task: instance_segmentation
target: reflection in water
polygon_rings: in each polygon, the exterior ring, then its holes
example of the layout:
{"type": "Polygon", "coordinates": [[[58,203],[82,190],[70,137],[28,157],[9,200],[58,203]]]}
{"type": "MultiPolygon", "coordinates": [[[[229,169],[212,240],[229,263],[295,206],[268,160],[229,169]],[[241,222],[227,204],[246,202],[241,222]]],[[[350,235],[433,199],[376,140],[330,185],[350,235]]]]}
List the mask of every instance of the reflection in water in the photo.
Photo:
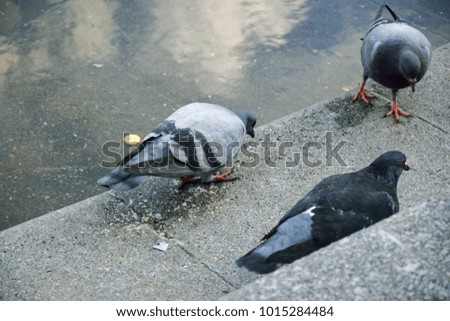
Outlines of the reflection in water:
{"type": "Polygon", "coordinates": [[[21,19],[21,13],[19,7],[14,3],[10,1],[0,1],[0,34],[6,35],[12,32],[20,25],[21,19]]]}
{"type": "Polygon", "coordinates": [[[304,19],[307,9],[303,7],[305,0],[297,1],[279,1],[261,0],[244,2],[240,0],[220,1],[221,0],[207,1],[199,0],[182,2],[185,4],[180,6],[180,1],[158,1],[152,11],[157,18],[152,24],[152,31],[150,46],[157,44],[170,52],[178,64],[192,65],[191,71],[201,91],[208,94],[224,94],[233,90],[236,83],[244,77],[242,69],[249,63],[248,59],[253,56],[256,46],[261,45],[277,47],[286,43],[284,36],[291,31],[294,26],[304,19]]]}
{"type": "Polygon", "coordinates": [[[42,69],[50,68],[51,66],[51,59],[48,52],[48,48],[46,47],[35,47],[30,51],[29,56],[31,64],[30,69],[31,72],[36,71],[38,71],[42,69]]]}
{"type": "MultiPolygon", "coordinates": [[[[68,2],[61,6],[56,6],[47,12],[46,16],[39,19],[28,21],[21,21],[20,11],[14,3],[8,1],[0,5],[0,12],[9,19],[0,19],[0,26],[7,35],[22,23],[25,28],[29,28],[36,34],[31,39],[27,39],[26,50],[20,57],[17,53],[18,49],[12,41],[17,39],[0,34],[0,87],[3,83],[6,73],[14,67],[20,67],[22,71],[31,73],[51,67],[61,60],[67,58],[75,62],[89,62],[105,59],[112,56],[118,51],[113,42],[117,28],[113,16],[118,4],[102,1],[78,0],[68,2]],[[60,52],[56,53],[61,56],[50,55],[48,51],[54,42],[62,42],[65,53],[60,52]],[[17,66],[19,59],[21,59],[21,65],[17,66]]],[[[58,1],[49,0],[47,4],[58,4],[58,1]]],[[[33,75],[35,78],[39,75],[33,75]]]]}
{"type": "Polygon", "coordinates": [[[20,25],[21,17],[20,11],[18,7],[13,3],[8,1],[0,1],[0,89],[3,84],[5,79],[5,76],[9,69],[15,65],[18,61],[19,57],[17,53],[17,47],[9,42],[9,37],[6,36],[13,31],[16,27],[20,25]]]}
{"type": "MultiPolygon", "coordinates": [[[[320,0],[250,0],[162,0],[158,1],[138,0],[0,0],[0,100],[3,106],[0,127],[0,230],[104,191],[94,183],[105,171],[99,167],[102,143],[120,137],[123,130],[144,134],[178,106],[198,100],[251,109],[256,114],[260,125],[324,99],[340,94],[342,88],[352,88],[360,79],[362,70],[359,57],[360,37],[364,34],[378,7],[374,0],[361,5],[361,0],[336,1],[320,0]]],[[[448,0],[427,2],[397,0],[402,15],[421,26],[427,26],[426,32],[435,47],[447,43],[450,32],[448,0]]]]}
{"type": "Polygon", "coordinates": [[[19,59],[17,52],[17,48],[13,45],[9,43],[7,37],[0,35],[0,87],[3,85],[6,74],[11,67],[15,66],[19,59]]]}
{"type": "Polygon", "coordinates": [[[117,48],[113,43],[115,32],[117,28],[113,19],[113,15],[117,7],[117,3],[108,1],[77,0],[67,2],[64,21],[66,25],[73,26],[70,36],[65,38],[65,47],[67,51],[67,55],[75,59],[91,61],[100,60],[104,59],[109,56],[113,55],[117,52],[117,48]]]}

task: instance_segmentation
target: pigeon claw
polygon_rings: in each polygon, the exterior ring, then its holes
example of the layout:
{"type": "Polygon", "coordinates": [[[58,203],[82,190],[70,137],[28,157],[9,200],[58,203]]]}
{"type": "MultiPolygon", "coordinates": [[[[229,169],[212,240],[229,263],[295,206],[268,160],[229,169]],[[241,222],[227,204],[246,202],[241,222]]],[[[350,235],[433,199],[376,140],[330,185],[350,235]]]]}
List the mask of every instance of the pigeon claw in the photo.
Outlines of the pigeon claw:
{"type": "Polygon", "coordinates": [[[228,177],[233,173],[229,172],[224,172],[226,173],[215,175],[213,178],[212,182],[227,182],[234,181],[240,179],[237,177],[228,177]]]}
{"type": "Polygon", "coordinates": [[[388,117],[392,115],[394,115],[396,123],[397,121],[397,124],[400,120],[400,115],[407,117],[408,117],[411,115],[398,107],[398,105],[396,97],[394,97],[393,101],[389,103],[388,102],[388,107],[392,108],[391,109],[388,113],[386,113],[384,117],[388,117]]]}
{"type": "Polygon", "coordinates": [[[191,176],[187,176],[185,177],[181,177],[180,180],[179,190],[183,190],[186,186],[199,183],[201,182],[201,179],[197,178],[189,177],[191,176]]]}
{"type": "MultiPolygon", "coordinates": [[[[207,184],[213,183],[229,182],[234,181],[240,179],[237,177],[228,177],[233,173],[231,172],[224,172],[226,173],[216,175],[214,176],[213,177],[211,181],[206,183],[207,184]]],[[[202,182],[203,181],[199,178],[195,178],[188,176],[184,177],[180,177],[180,184],[178,189],[181,190],[185,189],[188,185],[198,184],[202,182]]]]}
{"type": "Polygon", "coordinates": [[[365,83],[365,81],[363,81],[360,86],[358,91],[353,98],[353,102],[357,101],[357,100],[360,96],[361,98],[367,106],[368,103],[369,105],[369,100],[372,99],[376,98],[375,97],[374,95],[370,94],[364,89],[365,83]]]}

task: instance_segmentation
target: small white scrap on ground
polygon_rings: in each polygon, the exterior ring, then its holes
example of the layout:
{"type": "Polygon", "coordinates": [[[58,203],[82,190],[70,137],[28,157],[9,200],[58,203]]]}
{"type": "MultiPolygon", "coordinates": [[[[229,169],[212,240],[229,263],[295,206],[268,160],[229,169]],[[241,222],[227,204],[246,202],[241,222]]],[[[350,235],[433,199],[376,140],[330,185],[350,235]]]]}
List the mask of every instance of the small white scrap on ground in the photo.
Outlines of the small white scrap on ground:
{"type": "Polygon", "coordinates": [[[169,245],[168,243],[162,242],[158,242],[157,244],[153,246],[153,248],[161,251],[166,251],[169,245]]]}
{"type": "Polygon", "coordinates": [[[352,90],[353,88],[353,86],[348,85],[344,85],[346,86],[341,87],[341,90],[345,92],[348,92],[352,90]]]}
{"type": "Polygon", "coordinates": [[[93,64],[94,67],[99,68],[103,67],[103,64],[95,63],[97,64],[93,64]]]}

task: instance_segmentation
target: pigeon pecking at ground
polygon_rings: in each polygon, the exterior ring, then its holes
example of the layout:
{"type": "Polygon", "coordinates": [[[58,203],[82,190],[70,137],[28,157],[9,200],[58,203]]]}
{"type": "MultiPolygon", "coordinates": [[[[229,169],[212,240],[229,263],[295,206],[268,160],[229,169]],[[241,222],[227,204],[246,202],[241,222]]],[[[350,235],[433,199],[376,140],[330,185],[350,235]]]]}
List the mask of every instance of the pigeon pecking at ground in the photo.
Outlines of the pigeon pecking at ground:
{"type": "Polygon", "coordinates": [[[147,175],[175,178],[181,178],[180,188],[187,184],[198,182],[208,183],[213,181],[218,182],[231,181],[237,179],[229,177],[229,172],[220,175],[212,176],[219,170],[232,167],[233,161],[238,154],[247,134],[254,138],[254,127],[256,123],[256,118],[251,112],[243,110],[232,111],[222,106],[198,102],[186,105],[177,110],[150,132],[139,144],[133,152],[125,156],[109,174],[99,179],[97,183],[103,186],[110,187],[117,191],[125,191],[136,187],[147,179],[147,175]]]}
{"type": "Polygon", "coordinates": [[[407,116],[411,115],[398,107],[396,95],[398,90],[410,86],[413,92],[416,84],[420,81],[425,74],[429,66],[431,58],[431,45],[427,38],[419,31],[400,19],[386,4],[382,4],[376,15],[375,20],[363,39],[361,51],[361,57],[363,68],[363,80],[358,91],[352,100],[355,101],[360,97],[367,105],[374,96],[368,93],[364,89],[365,83],[369,77],[382,85],[392,89],[393,101],[389,104],[390,110],[385,116],[394,115],[396,121],[399,122],[399,115],[407,116]],[[394,19],[394,21],[389,20],[382,17],[382,13],[385,7],[388,10],[394,19]]]}
{"type": "Polygon", "coordinates": [[[397,196],[397,182],[403,170],[409,170],[405,155],[398,151],[390,151],[381,155],[367,167],[355,172],[327,177],[318,184],[312,190],[281,218],[277,226],[270,231],[263,239],[262,243],[254,249],[237,260],[236,264],[249,270],[261,274],[273,272],[284,264],[292,262],[316,250],[390,216],[399,211],[399,204],[397,196]]]}

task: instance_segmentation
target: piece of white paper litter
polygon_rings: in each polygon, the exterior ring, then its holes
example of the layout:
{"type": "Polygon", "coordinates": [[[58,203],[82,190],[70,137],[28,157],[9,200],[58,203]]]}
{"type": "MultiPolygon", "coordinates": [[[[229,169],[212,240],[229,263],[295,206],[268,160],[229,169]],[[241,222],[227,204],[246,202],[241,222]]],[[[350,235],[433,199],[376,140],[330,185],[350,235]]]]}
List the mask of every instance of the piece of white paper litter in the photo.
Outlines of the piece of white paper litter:
{"type": "Polygon", "coordinates": [[[153,246],[153,248],[161,251],[166,251],[169,245],[168,243],[162,242],[158,242],[157,244],[153,246]]]}

